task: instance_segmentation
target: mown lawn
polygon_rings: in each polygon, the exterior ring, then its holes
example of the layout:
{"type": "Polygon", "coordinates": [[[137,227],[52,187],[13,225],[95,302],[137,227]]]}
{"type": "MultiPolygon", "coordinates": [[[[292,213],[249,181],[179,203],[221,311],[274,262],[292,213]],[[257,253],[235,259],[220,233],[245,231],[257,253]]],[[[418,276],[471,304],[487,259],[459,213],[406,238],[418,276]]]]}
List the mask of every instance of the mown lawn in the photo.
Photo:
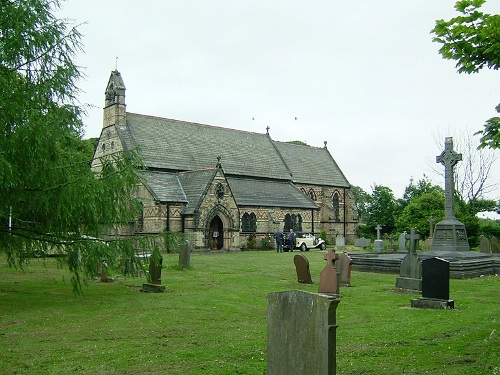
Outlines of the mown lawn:
{"type": "MultiPolygon", "coordinates": [[[[178,254],[164,254],[163,284],[167,291],[157,294],[139,292],[145,278],[116,278],[114,283],[87,282],[83,295],[73,295],[68,272],[57,268],[54,259],[35,260],[24,270],[9,268],[4,257],[0,257],[0,374],[7,374],[245,374],[266,374],[267,293],[295,289],[317,292],[318,285],[297,284],[293,260],[294,253],[277,253],[270,251],[226,254],[192,254],[190,270],[177,270],[178,254]]],[[[395,275],[352,272],[352,287],[341,289],[342,298],[337,311],[337,374],[500,374],[500,276],[492,276],[463,280],[450,280],[450,297],[455,300],[455,310],[423,310],[410,308],[410,299],[419,296],[395,290],[395,275]]],[[[309,260],[313,280],[317,283],[324,264],[324,251],[313,250],[305,254],[309,260]]]]}

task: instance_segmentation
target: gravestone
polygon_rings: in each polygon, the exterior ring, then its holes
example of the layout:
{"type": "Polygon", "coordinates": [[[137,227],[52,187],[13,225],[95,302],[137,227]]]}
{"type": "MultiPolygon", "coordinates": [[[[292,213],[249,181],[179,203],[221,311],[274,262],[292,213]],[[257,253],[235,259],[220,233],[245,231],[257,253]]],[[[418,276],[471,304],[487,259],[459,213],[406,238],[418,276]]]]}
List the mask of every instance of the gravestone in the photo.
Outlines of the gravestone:
{"type": "Polygon", "coordinates": [[[406,251],[406,233],[407,235],[406,230],[405,232],[401,233],[398,239],[398,250],[402,251],[406,251]]]}
{"type": "Polygon", "coordinates": [[[448,308],[454,308],[454,301],[449,299],[449,261],[436,257],[422,260],[422,297],[418,299],[411,299],[411,306],[414,307],[442,309],[448,308]]]}
{"type": "Polygon", "coordinates": [[[361,238],[359,238],[355,239],[355,246],[358,247],[366,248],[370,246],[371,244],[371,240],[363,237],[361,238]]]}
{"type": "Polygon", "coordinates": [[[192,247],[189,242],[190,241],[184,240],[180,247],[179,258],[179,269],[188,269],[190,266],[190,257],[192,249],[192,247]]]}
{"type": "Polygon", "coordinates": [[[453,149],[453,141],[450,136],[445,139],[445,149],[440,155],[436,157],[436,162],[444,165],[445,169],[445,219],[436,224],[433,239],[431,251],[470,251],[470,247],[468,243],[465,225],[457,220],[455,214],[455,206],[454,197],[455,193],[453,176],[454,172],[454,167],[458,161],[462,161],[462,155],[457,153],[453,149]]]}
{"type": "Polygon", "coordinates": [[[424,247],[428,249],[432,247],[432,242],[434,225],[433,224],[435,221],[434,216],[433,218],[432,216],[428,219],[430,228],[429,231],[429,238],[427,238],[424,242],[424,247]]]}
{"type": "Polygon", "coordinates": [[[345,248],[345,237],[341,236],[342,235],[337,235],[336,238],[336,250],[344,250],[345,248]]]}
{"type": "Polygon", "coordinates": [[[381,232],[382,226],[380,225],[374,228],[377,230],[377,239],[374,241],[373,250],[377,252],[382,251],[386,248],[384,248],[384,243],[380,236],[381,236],[381,232]]]}
{"type": "Polygon", "coordinates": [[[107,262],[106,260],[102,260],[100,267],[100,282],[105,282],[113,281],[112,279],[108,277],[108,272],[107,274],[108,266],[107,262]]]}
{"type": "Polygon", "coordinates": [[[500,253],[500,248],[499,243],[497,237],[493,236],[491,239],[491,253],[500,253]]]}
{"type": "Polygon", "coordinates": [[[391,233],[391,235],[387,234],[386,237],[388,241],[388,251],[395,251],[396,249],[394,243],[394,237],[391,233]]]}
{"type": "Polygon", "coordinates": [[[296,268],[297,278],[298,282],[301,283],[309,284],[313,284],[310,272],[309,263],[308,259],[303,255],[302,254],[298,254],[294,256],[294,263],[296,268]]]}
{"type": "Polygon", "coordinates": [[[335,261],[338,257],[330,248],[327,254],[325,254],[324,258],[327,262],[325,268],[321,271],[320,276],[319,289],[319,293],[324,293],[338,295],[339,291],[338,273],[334,266],[335,261]]]}
{"type": "Polygon", "coordinates": [[[490,241],[484,235],[480,235],[479,239],[480,241],[479,248],[481,253],[491,254],[490,241]]]}
{"type": "Polygon", "coordinates": [[[336,310],[340,301],[332,296],[307,292],[298,290],[268,293],[267,330],[267,375],[334,375],[336,371],[336,310]]]}
{"type": "Polygon", "coordinates": [[[165,286],[161,286],[161,281],[162,264],[163,258],[159,253],[155,252],[149,257],[149,266],[148,283],[144,283],[142,287],[141,291],[157,293],[165,291],[165,286]]]}
{"type": "Polygon", "coordinates": [[[339,285],[344,286],[351,286],[350,282],[352,266],[352,258],[348,254],[344,252],[338,256],[338,261],[337,259],[335,263],[339,276],[339,285]]]}
{"type": "Polygon", "coordinates": [[[409,234],[405,235],[406,239],[410,241],[410,249],[402,261],[400,268],[400,276],[396,280],[396,288],[420,291],[422,288],[422,276],[421,259],[416,253],[418,246],[418,242],[421,238],[421,235],[417,232],[416,228],[412,228],[409,234]]]}

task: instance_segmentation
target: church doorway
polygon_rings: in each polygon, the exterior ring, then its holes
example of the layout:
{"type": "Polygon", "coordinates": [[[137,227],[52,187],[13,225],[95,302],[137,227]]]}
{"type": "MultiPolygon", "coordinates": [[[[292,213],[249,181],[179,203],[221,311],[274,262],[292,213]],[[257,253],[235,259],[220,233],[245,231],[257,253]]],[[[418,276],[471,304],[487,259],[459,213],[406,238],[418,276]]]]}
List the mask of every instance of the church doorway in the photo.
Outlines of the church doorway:
{"type": "Polygon", "coordinates": [[[223,223],[220,217],[217,214],[210,222],[209,230],[209,234],[210,246],[211,250],[218,250],[222,249],[224,242],[224,232],[223,223]]]}

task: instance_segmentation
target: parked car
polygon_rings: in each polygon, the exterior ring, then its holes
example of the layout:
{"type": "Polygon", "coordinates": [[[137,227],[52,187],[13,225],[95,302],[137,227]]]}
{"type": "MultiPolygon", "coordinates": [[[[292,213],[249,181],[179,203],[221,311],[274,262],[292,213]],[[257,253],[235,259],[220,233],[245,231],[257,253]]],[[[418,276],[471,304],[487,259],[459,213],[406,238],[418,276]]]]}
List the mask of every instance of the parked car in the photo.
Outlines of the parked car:
{"type": "Polygon", "coordinates": [[[326,250],[326,242],[319,237],[317,237],[310,233],[294,232],[295,236],[295,243],[290,245],[289,235],[285,239],[283,248],[285,252],[292,251],[297,248],[301,251],[308,251],[312,248],[318,248],[322,250],[326,250]]]}

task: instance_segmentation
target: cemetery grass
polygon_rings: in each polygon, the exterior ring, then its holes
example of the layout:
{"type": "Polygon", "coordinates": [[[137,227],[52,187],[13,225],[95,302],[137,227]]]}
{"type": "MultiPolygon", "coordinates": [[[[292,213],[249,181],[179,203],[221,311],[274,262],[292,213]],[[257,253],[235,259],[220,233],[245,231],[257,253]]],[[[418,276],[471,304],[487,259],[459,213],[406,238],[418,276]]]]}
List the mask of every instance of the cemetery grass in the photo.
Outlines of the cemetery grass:
{"type": "MultiPolygon", "coordinates": [[[[111,283],[88,282],[83,288],[83,295],[74,295],[69,281],[70,273],[58,268],[54,259],[35,259],[23,270],[8,267],[4,256],[0,258],[0,373],[5,374],[213,374],[266,374],[267,294],[271,292],[296,289],[317,293],[319,275],[324,265],[324,251],[312,250],[307,253],[314,285],[297,284],[293,260],[295,253],[247,252],[228,254],[192,254],[190,270],[178,270],[178,254],[165,254],[162,279],[167,291],[163,293],[144,293],[139,291],[145,278],[117,278],[111,283]]],[[[342,298],[337,310],[337,374],[500,374],[500,276],[450,281],[450,297],[455,300],[455,310],[423,310],[410,308],[410,299],[420,296],[395,290],[395,275],[352,271],[352,287],[341,289],[342,298]]]]}

